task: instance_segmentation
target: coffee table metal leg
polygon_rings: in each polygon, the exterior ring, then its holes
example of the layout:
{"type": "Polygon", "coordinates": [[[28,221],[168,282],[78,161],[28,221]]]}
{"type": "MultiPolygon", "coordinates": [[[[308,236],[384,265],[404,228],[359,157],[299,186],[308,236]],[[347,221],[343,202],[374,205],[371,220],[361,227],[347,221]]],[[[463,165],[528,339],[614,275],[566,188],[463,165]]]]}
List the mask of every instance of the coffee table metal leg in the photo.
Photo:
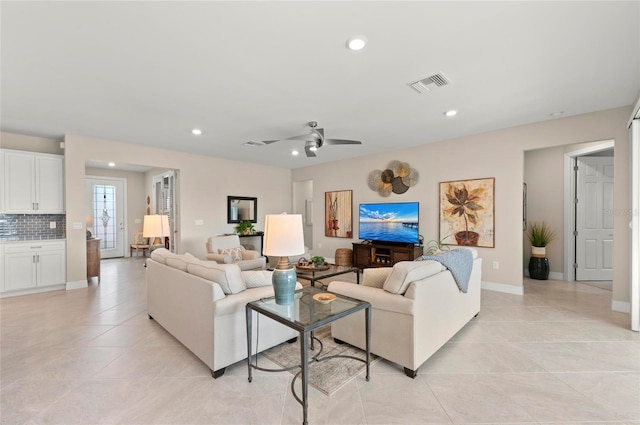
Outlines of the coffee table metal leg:
{"type": "Polygon", "coordinates": [[[247,345],[248,353],[247,357],[248,373],[248,382],[252,382],[251,354],[252,352],[251,342],[252,338],[252,312],[248,305],[245,307],[246,313],[247,335],[247,345]]]}
{"type": "Polygon", "coordinates": [[[371,320],[371,305],[365,309],[365,319],[366,341],[366,381],[370,381],[370,344],[371,328],[370,324],[371,320]]]}
{"type": "Polygon", "coordinates": [[[302,391],[303,422],[303,425],[307,425],[308,423],[307,417],[308,409],[308,348],[309,350],[307,335],[305,332],[300,332],[301,350],[301,359],[302,391]]]}

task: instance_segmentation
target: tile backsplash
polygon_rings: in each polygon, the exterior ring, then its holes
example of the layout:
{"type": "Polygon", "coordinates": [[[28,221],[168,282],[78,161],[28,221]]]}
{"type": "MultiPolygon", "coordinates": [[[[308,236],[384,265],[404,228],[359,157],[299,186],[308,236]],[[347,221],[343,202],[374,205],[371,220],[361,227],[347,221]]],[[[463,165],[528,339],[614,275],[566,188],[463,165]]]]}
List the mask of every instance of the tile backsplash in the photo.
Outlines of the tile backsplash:
{"type": "Polygon", "coordinates": [[[62,239],[66,238],[66,216],[63,214],[0,214],[0,239],[5,240],[29,240],[52,239],[62,239]],[[55,222],[55,229],[50,228],[50,222],[55,222]]]}

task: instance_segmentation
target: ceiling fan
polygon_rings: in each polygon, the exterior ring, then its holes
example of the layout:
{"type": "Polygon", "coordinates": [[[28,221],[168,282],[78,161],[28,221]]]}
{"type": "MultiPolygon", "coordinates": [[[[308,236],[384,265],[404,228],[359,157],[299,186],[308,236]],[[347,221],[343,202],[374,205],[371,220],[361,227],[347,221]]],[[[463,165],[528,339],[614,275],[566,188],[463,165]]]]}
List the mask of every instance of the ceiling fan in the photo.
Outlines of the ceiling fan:
{"type": "Polygon", "coordinates": [[[362,144],[362,141],[339,139],[329,139],[324,137],[324,132],[323,128],[317,128],[317,121],[311,121],[306,124],[310,127],[310,132],[306,134],[283,139],[263,141],[260,143],[265,145],[286,140],[296,140],[305,141],[305,152],[307,157],[316,157],[316,151],[325,145],[353,145],[362,144]]]}

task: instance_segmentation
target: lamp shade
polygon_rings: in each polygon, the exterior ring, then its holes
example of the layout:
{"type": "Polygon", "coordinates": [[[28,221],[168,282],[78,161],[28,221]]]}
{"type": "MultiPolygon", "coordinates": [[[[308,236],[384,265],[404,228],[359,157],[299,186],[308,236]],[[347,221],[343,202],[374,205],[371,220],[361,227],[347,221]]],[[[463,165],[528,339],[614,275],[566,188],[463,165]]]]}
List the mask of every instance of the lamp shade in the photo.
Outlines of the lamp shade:
{"type": "Polygon", "coordinates": [[[305,250],[303,229],[302,222],[302,215],[298,214],[278,214],[276,215],[266,215],[265,224],[265,232],[263,252],[269,256],[283,257],[304,254],[305,250]]]}
{"type": "Polygon", "coordinates": [[[168,215],[144,215],[143,232],[143,237],[155,237],[162,238],[170,235],[170,228],[168,219],[168,215]]]}

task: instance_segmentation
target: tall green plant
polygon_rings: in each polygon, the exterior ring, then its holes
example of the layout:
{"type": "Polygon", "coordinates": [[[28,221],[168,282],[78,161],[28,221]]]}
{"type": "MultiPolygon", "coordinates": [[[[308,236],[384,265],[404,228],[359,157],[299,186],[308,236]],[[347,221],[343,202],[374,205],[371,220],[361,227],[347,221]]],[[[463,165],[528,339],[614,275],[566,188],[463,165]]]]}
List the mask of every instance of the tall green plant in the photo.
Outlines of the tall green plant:
{"type": "Polygon", "coordinates": [[[550,226],[543,221],[542,223],[533,223],[529,226],[527,235],[530,242],[532,246],[537,247],[545,247],[555,239],[556,234],[550,227],[550,226]]]}

